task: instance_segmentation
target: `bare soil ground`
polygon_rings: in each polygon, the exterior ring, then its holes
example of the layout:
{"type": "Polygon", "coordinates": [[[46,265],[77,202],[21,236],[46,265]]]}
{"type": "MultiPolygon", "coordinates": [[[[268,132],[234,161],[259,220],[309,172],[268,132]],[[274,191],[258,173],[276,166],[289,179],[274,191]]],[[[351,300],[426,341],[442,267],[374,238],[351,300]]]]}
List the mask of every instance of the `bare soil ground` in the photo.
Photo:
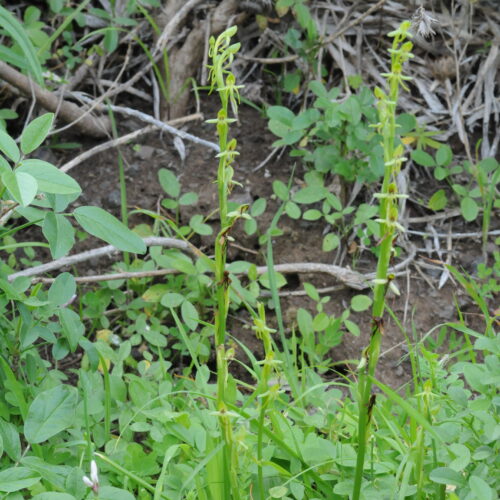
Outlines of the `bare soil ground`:
{"type": "MultiPolygon", "coordinates": [[[[166,0],[158,18],[171,51],[172,95],[176,95],[190,77],[203,81],[203,53],[206,48],[205,33],[220,31],[230,22],[238,23],[242,54],[234,62],[237,81],[246,85],[246,98],[260,105],[277,104],[276,95],[281,92],[282,104],[296,110],[307,101],[307,81],[316,78],[322,66],[326,68],[325,85],[344,87],[350,76],[359,75],[368,86],[382,85],[380,73],[387,70],[387,32],[412,15],[422,3],[433,17],[436,36],[429,41],[416,36],[410,93],[401,96],[400,111],[416,113],[428,129],[441,130],[439,139],[452,145],[458,161],[465,159],[480,138],[479,151],[484,158],[497,152],[499,140],[497,103],[498,51],[498,12],[496,0],[477,2],[432,1],[422,2],[371,1],[308,2],[321,47],[314,65],[306,62],[304,49],[294,51],[283,41],[287,30],[298,25],[291,10],[281,16],[269,1],[238,2],[230,0],[200,2],[171,26],[170,21],[185,2],[181,0],[166,0]],[[298,92],[282,92],[284,75],[299,71],[304,79],[298,92]]],[[[160,210],[160,202],[164,195],[158,181],[158,169],[167,167],[177,174],[184,191],[198,192],[199,203],[182,211],[181,216],[185,222],[195,213],[206,215],[217,209],[214,151],[185,141],[186,157],[182,161],[170,135],[155,131],[119,148],[124,158],[129,209],[160,210]]],[[[419,250],[404,275],[397,279],[402,296],[391,298],[389,304],[404,328],[418,340],[439,324],[457,319],[457,306],[469,315],[470,321],[481,321],[465,295],[450,278],[442,289],[437,288],[443,270],[435,243],[428,246],[424,238],[407,236],[419,250]]],[[[275,137],[268,131],[266,119],[255,109],[242,103],[239,122],[233,129],[240,153],[234,177],[243,187],[233,191],[233,199],[247,203],[262,197],[268,201],[267,211],[259,220],[260,231],[266,231],[279,205],[273,197],[272,182],[277,179],[286,183],[290,178],[294,161],[286,151],[256,170],[269,154],[275,137]]],[[[83,90],[97,99],[103,94],[98,82],[116,78],[121,84],[108,97],[122,106],[152,114],[152,87],[148,87],[148,61],[141,49],[125,37],[118,51],[102,56],[87,78],[72,80],[75,90],[83,90]]],[[[325,224],[281,217],[279,225],[284,234],[273,240],[275,264],[304,262],[333,263],[365,273],[375,270],[375,260],[369,252],[354,256],[345,251],[349,242],[342,241],[341,252],[324,253],[321,248],[325,224]]],[[[120,204],[118,157],[116,149],[108,149],[70,170],[84,190],[78,204],[100,206],[119,216],[120,204]]],[[[387,320],[379,372],[380,380],[395,386],[409,377],[404,334],[395,321],[387,320]]],[[[300,294],[306,281],[320,288],[339,284],[324,275],[291,274],[282,295],[282,307],[288,328],[292,328],[298,307],[315,308],[311,300],[300,294]]],[[[346,332],[342,343],[330,352],[331,359],[348,370],[354,366],[370,335],[370,315],[362,314],[355,318],[362,332],[358,338],[346,332]]],[[[456,241],[446,251],[453,265],[474,275],[482,258],[480,236],[456,241]]],[[[229,253],[229,260],[246,260],[264,265],[264,249],[260,247],[257,236],[248,236],[241,228],[229,253]]],[[[74,129],[60,138],[81,143],[81,149],[70,152],[48,151],[48,160],[58,165],[102,142],[74,129]]],[[[413,168],[409,175],[412,193],[426,199],[435,191],[435,181],[431,173],[413,168]]],[[[479,223],[467,224],[450,212],[450,218],[434,219],[434,229],[446,233],[480,231],[479,223]]],[[[338,315],[347,307],[355,291],[345,287],[332,291],[325,312],[338,315]]],[[[245,317],[232,318],[231,332],[257,353],[262,348],[245,326],[245,317]]],[[[182,127],[200,138],[215,141],[214,126],[198,120],[182,127]]],[[[188,113],[194,105],[187,91],[178,106],[171,105],[161,116],[171,118],[188,113]]],[[[108,271],[110,261],[90,261],[77,269],[81,275],[108,271]]],[[[138,119],[118,117],[118,136],[145,126],[138,119]]],[[[202,94],[200,110],[208,118],[214,117],[218,108],[215,98],[202,94]]],[[[158,42],[147,23],[141,23],[136,31],[153,47],[158,42]]],[[[409,203],[406,217],[421,217],[430,215],[420,205],[409,203]]],[[[210,253],[213,236],[196,238],[193,243],[210,253]]],[[[78,251],[101,245],[89,238],[72,251],[78,251]]],[[[296,164],[294,184],[299,186],[304,173],[300,164],[296,164]]],[[[413,230],[426,231],[426,221],[411,224],[413,230]]],[[[365,202],[371,197],[362,190],[355,203],[365,202]]],[[[43,250],[36,257],[43,262],[51,259],[43,250]]],[[[146,221],[135,215],[131,225],[146,221]]],[[[83,76],[90,70],[84,62],[83,76]]]]}
{"type": "MultiPolygon", "coordinates": [[[[182,163],[170,137],[152,133],[139,141],[120,148],[125,164],[129,209],[140,208],[157,211],[161,199],[165,196],[158,182],[158,169],[167,168],[176,172],[182,184],[183,192],[193,191],[199,194],[199,203],[180,213],[185,222],[195,213],[208,214],[217,208],[217,196],[215,183],[216,165],[213,152],[201,146],[186,143],[186,158],[182,163]]],[[[270,202],[265,214],[258,221],[264,232],[278,207],[277,201],[272,199],[272,181],[276,179],[288,182],[292,169],[292,160],[285,154],[257,171],[254,169],[268,156],[274,137],[267,129],[266,120],[254,109],[243,105],[235,132],[241,154],[235,172],[235,179],[244,187],[235,189],[232,198],[249,203],[262,196],[270,202]]],[[[414,331],[415,340],[422,338],[436,325],[457,319],[456,303],[468,311],[469,300],[460,289],[451,283],[438,291],[437,278],[440,272],[418,271],[411,265],[406,274],[398,279],[401,296],[390,298],[389,305],[408,332],[414,331]]],[[[83,195],[79,201],[83,204],[95,204],[119,215],[118,167],[116,150],[110,149],[81,164],[70,172],[82,186],[83,195]]],[[[324,227],[321,223],[293,220],[284,215],[278,224],[285,234],[273,240],[275,264],[302,262],[332,263],[335,253],[324,253],[321,248],[324,227]]],[[[410,376],[405,336],[394,320],[389,320],[386,326],[378,372],[381,381],[397,387],[410,376]]],[[[294,325],[297,308],[304,307],[314,311],[314,303],[306,296],[289,294],[302,290],[302,282],[310,282],[320,289],[337,284],[328,276],[301,274],[287,275],[288,285],[283,289],[282,308],[289,329],[294,325]]],[[[362,350],[366,346],[370,332],[370,314],[359,314],[354,318],[363,331],[358,338],[346,332],[340,345],[330,351],[331,359],[345,371],[354,368],[362,350]]],[[[264,249],[259,246],[257,235],[249,236],[242,230],[236,232],[236,246],[230,248],[229,260],[248,260],[259,265],[264,264],[264,249]]],[[[454,264],[472,273],[481,256],[479,239],[466,245],[455,245],[454,264]]],[[[261,353],[261,343],[246,326],[245,316],[231,319],[231,332],[257,354],[261,353]]],[[[327,313],[340,315],[356,291],[343,287],[330,293],[331,299],[324,308],[327,313]]],[[[208,140],[215,140],[213,126],[199,121],[186,127],[190,132],[208,140]]],[[[356,262],[356,270],[365,273],[375,271],[375,259],[364,253],[356,262]]],[[[107,263],[91,262],[79,268],[81,275],[102,271],[107,263]]],[[[207,97],[203,102],[202,109],[207,119],[215,113],[215,100],[207,97]]],[[[213,235],[197,239],[193,242],[210,253],[213,235]]],[[[138,125],[133,119],[121,123],[121,133],[126,133],[138,125]]],[[[341,265],[354,266],[353,261],[348,255],[341,265]]],[[[132,224],[145,221],[136,218],[131,220],[132,224]]],[[[80,248],[93,246],[90,240],[80,248]]],[[[84,149],[92,146],[91,142],[85,142],[84,149]]],[[[417,246],[423,247],[423,243],[416,239],[417,246]]],[[[423,261],[419,253],[416,261],[423,261]]]]}

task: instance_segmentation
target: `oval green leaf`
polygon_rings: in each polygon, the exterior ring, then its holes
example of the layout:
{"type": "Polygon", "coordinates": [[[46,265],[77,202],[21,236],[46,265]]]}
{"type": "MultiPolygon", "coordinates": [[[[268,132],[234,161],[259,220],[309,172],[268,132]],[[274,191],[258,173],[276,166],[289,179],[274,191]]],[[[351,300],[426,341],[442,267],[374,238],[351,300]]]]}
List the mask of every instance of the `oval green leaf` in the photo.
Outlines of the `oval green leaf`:
{"type": "Polygon", "coordinates": [[[178,293],[173,292],[171,293],[165,293],[161,298],[160,303],[165,307],[177,307],[183,303],[185,299],[184,296],[178,293]]]}
{"type": "Polygon", "coordinates": [[[137,235],[130,230],[117,219],[106,211],[98,207],[85,206],[75,209],[74,214],[79,224],[89,233],[109,243],[122,251],[137,253],[142,254],[146,252],[146,246],[143,240],[137,235]]]}
{"type": "Polygon", "coordinates": [[[469,479],[469,485],[473,494],[474,494],[477,500],[489,499],[493,498],[492,494],[493,492],[490,486],[486,482],[485,480],[478,476],[472,475],[469,479]]]}
{"type": "Polygon", "coordinates": [[[0,472],[0,491],[10,493],[32,486],[40,480],[40,476],[35,472],[25,467],[12,467],[0,472]]]}
{"type": "Polygon", "coordinates": [[[11,160],[15,163],[19,161],[20,157],[20,152],[18,147],[15,141],[4,131],[0,129],[0,151],[11,160]]]}
{"type": "Polygon", "coordinates": [[[67,428],[73,424],[77,402],[77,392],[76,388],[61,384],[38,394],[29,407],[28,414],[24,426],[24,432],[26,440],[31,444],[43,442],[67,428]]]}
{"type": "Polygon", "coordinates": [[[411,157],[413,161],[422,166],[427,167],[431,167],[435,166],[435,161],[433,157],[429,154],[421,150],[415,150],[411,152],[411,157]]]}
{"type": "Polygon", "coordinates": [[[355,295],[351,300],[351,309],[357,312],[361,312],[366,310],[370,307],[372,303],[372,299],[366,295],[361,294],[359,295],[355,295]]]}
{"type": "Polygon", "coordinates": [[[430,480],[436,483],[457,486],[463,485],[464,481],[463,476],[459,473],[448,467],[440,467],[435,469],[430,472],[430,480]]]}
{"type": "Polygon", "coordinates": [[[76,500],[74,496],[66,493],[54,492],[45,492],[36,495],[31,499],[34,500],[76,500]]]}
{"type": "Polygon", "coordinates": [[[171,197],[176,199],[180,196],[181,187],[176,175],[171,171],[165,168],[161,168],[158,173],[159,182],[163,190],[171,197]]]}
{"type": "Polygon", "coordinates": [[[54,113],[47,113],[40,116],[29,123],[22,133],[20,141],[21,149],[24,154],[29,154],[38,148],[46,138],[52,126],[54,119],[54,113]]]}
{"type": "Polygon", "coordinates": [[[48,291],[48,297],[50,302],[56,306],[60,306],[70,301],[75,293],[76,291],[76,283],[74,278],[69,272],[64,272],[57,276],[55,280],[51,285],[48,291]]]}
{"type": "Polygon", "coordinates": [[[5,172],[2,176],[2,181],[10,192],[12,196],[21,206],[26,207],[32,202],[38,191],[38,185],[36,179],[28,174],[17,170],[12,172],[5,172]]]}
{"type": "Polygon", "coordinates": [[[323,186],[307,186],[294,194],[292,198],[296,203],[307,204],[315,203],[325,198],[327,191],[323,186]]]}
{"type": "Polygon", "coordinates": [[[128,491],[110,486],[104,486],[99,489],[99,500],[135,500],[135,497],[128,491]]]}
{"type": "Polygon", "coordinates": [[[470,222],[476,219],[479,212],[479,208],[475,200],[467,196],[461,200],[461,211],[463,216],[466,221],[470,222]]]}
{"type": "Polygon", "coordinates": [[[36,159],[29,159],[23,161],[17,171],[29,174],[37,180],[40,191],[47,193],[67,195],[72,194],[77,194],[81,193],[81,188],[76,180],[63,172],[53,165],[45,161],[36,159]]]}
{"type": "Polygon", "coordinates": [[[325,252],[333,251],[336,247],[337,248],[340,243],[340,239],[337,234],[331,233],[329,233],[324,237],[322,246],[322,250],[325,252]]]}
{"type": "Polygon", "coordinates": [[[53,258],[56,259],[60,258],[67,254],[74,244],[74,236],[75,232],[73,227],[66,217],[60,214],[49,212],[45,217],[43,224],[42,231],[49,244],[50,250],[53,258]]]}
{"type": "Polygon", "coordinates": [[[181,312],[182,318],[184,322],[191,330],[195,330],[197,328],[198,324],[199,317],[197,309],[189,301],[185,300],[181,306],[181,312]]]}

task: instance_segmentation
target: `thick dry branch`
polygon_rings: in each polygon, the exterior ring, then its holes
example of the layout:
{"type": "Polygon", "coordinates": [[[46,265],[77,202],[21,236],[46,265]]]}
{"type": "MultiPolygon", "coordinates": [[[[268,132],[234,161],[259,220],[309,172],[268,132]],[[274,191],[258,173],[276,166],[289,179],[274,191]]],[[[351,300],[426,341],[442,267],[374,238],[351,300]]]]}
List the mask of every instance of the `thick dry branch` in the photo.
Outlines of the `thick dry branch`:
{"type": "MultiPolygon", "coordinates": [[[[368,289],[371,279],[375,278],[375,273],[364,274],[338,266],[320,263],[290,263],[274,265],[274,271],[286,274],[297,273],[328,274],[349,287],[358,290],[368,289]]],[[[32,276],[34,282],[52,283],[53,278],[43,278],[39,275],[102,256],[110,256],[121,252],[114,247],[109,245],[59,259],[39,266],[34,267],[9,275],[7,280],[11,281],[20,276],[32,276]]],[[[159,276],[177,272],[171,269],[165,269],[146,272],[132,272],[114,273],[75,278],[79,282],[93,282],[135,278],[150,276],[159,276]]],[[[203,255],[196,247],[188,242],[172,238],[156,237],[150,237],[143,239],[147,246],[162,246],[179,249],[197,257],[203,255]]],[[[408,266],[416,255],[413,248],[406,260],[395,266],[390,270],[395,272],[408,266]]],[[[259,275],[269,271],[267,266],[258,266],[257,271],[259,275]]]]}
{"type": "Polygon", "coordinates": [[[50,112],[57,112],[59,118],[68,123],[76,122],[73,124],[80,132],[88,136],[95,137],[103,137],[108,135],[111,129],[108,117],[99,117],[91,116],[86,110],[79,107],[75,104],[61,99],[55,94],[41,87],[36,83],[9,65],[0,60],[0,78],[4,80],[24,94],[29,97],[34,96],[38,104],[50,112]]]}
{"type": "MultiPolygon", "coordinates": [[[[364,275],[346,268],[338,266],[320,263],[291,263],[287,264],[278,264],[274,265],[274,271],[285,274],[296,273],[329,274],[351,288],[361,290],[368,287],[368,284],[364,275]]],[[[268,266],[259,266],[257,269],[258,274],[263,274],[268,271],[268,266]]]]}

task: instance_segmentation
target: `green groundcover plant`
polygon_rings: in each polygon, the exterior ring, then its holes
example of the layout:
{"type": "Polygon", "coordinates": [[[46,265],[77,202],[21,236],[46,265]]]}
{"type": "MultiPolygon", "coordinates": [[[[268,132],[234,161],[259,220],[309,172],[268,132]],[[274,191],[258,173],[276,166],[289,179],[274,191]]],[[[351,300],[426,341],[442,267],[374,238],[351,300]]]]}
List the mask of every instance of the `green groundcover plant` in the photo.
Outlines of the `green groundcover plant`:
{"type": "MultiPolygon", "coordinates": [[[[0,266],[0,499],[79,500],[179,500],[288,499],[301,500],[360,499],[493,500],[498,498],[500,429],[498,385],[500,374],[500,339],[495,329],[498,319],[490,312],[489,301],[498,287],[496,266],[480,268],[480,283],[451,267],[450,272],[480,309],[483,323],[473,329],[463,321],[438,325],[428,332],[400,330],[406,336],[412,373],[410,384],[394,389],[377,380],[376,370],[387,313],[385,295],[394,278],[388,271],[396,236],[402,229],[398,221],[399,194],[394,180],[406,157],[397,115],[398,94],[405,86],[404,66],[412,55],[408,21],[392,33],[391,64],[385,89],[375,88],[375,107],[369,118],[376,129],[369,139],[379,146],[381,186],[378,213],[370,213],[378,246],[377,276],[373,284],[373,298],[358,294],[341,318],[327,318],[318,292],[310,283],[304,287],[318,307],[314,317],[304,310],[298,311],[298,328],[286,337],[277,289],[282,279],[273,269],[272,241],[281,214],[295,211],[293,204],[328,201],[327,194],[312,202],[315,187],[321,192],[321,178],[312,173],[302,195],[290,195],[290,186],[275,186],[281,205],[262,241],[267,247],[268,275],[258,284],[254,265],[227,262],[227,245],[234,237],[234,225],[243,222],[249,233],[257,230],[255,218],[267,208],[265,203],[232,206],[228,200],[238,159],[237,142],[230,136],[239,105],[239,87],[230,66],[240,46],[233,42],[235,26],[210,41],[210,82],[222,105],[212,122],[220,142],[215,171],[219,202],[219,224],[214,240],[214,259],[197,252],[197,259],[174,249],[151,247],[147,256],[141,226],[132,231],[100,207],[70,207],[82,192],[77,182],[47,162],[32,157],[51,130],[54,116],[44,113],[25,127],[18,143],[5,131],[0,131],[0,243],[3,257],[0,266]],[[46,247],[55,260],[69,253],[77,237],[76,226],[125,252],[114,268],[129,271],[176,270],[158,281],[148,277],[107,281],[96,287],[82,288],[70,272],[59,273],[50,284],[33,282],[26,276],[13,274],[17,266],[33,263],[35,247],[46,247]],[[330,381],[322,376],[323,357],[341,340],[343,328],[366,336],[367,343],[354,374],[330,381]],[[262,343],[262,359],[231,335],[230,313],[245,311],[249,328],[262,343]],[[264,283],[270,291],[278,332],[269,326],[259,292],[264,283]],[[439,337],[454,338],[454,349],[443,356],[435,352],[434,330],[439,330],[439,337]],[[355,325],[349,315],[372,307],[372,325],[355,325]],[[47,242],[29,241],[27,229],[38,225],[47,242]],[[238,365],[247,375],[237,379],[233,366],[238,365]],[[245,352],[247,363],[240,361],[238,351],[245,352]]],[[[183,194],[171,171],[160,170],[159,181],[168,196],[162,205],[173,214],[171,221],[155,216],[154,232],[182,239],[197,234],[209,237],[212,229],[202,215],[183,224],[181,207],[197,202],[192,193],[183,194]]],[[[340,148],[351,132],[362,142],[368,126],[349,123],[330,124],[340,148]]],[[[329,99],[328,91],[317,86],[317,99],[329,99]]],[[[359,175],[366,166],[361,157],[354,158],[359,175]]],[[[304,15],[303,2],[287,2],[304,15]]]]}

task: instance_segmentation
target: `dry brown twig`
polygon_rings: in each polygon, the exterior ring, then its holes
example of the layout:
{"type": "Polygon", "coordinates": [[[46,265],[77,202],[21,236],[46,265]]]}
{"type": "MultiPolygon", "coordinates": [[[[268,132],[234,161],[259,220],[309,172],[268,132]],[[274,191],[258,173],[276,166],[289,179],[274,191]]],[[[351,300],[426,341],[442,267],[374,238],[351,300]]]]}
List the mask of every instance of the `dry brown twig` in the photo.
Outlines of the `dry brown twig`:
{"type": "Polygon", "coordinates": [[[0,61],[0,78],[4,80],[28,97],[35,96],[37,103],[45,109],[51,112],[55,112],[59,110],[58,117],[68,123],[75,122],[75,125],[81,133],[93,137],[102,137],[107,135],[111,129],[108,117],[95,117],[87,114],[87,111],[68,101],[60,100],[59,96],[45,89],[3,61],[0,61]]]}
{"type": "MultiPolygon", "coordinates": [[[[151,124],[158,128],[181,138],[207,147],[219,153],[219,147],[215,142],[208,141],[174,127],[165,122],[158,120],[147,114],[131,108],[121,106],[97,104],[93,104],[93,107],[100,109],[108,109],[116,113],[134,117],[151,124]]],[[[84,102],[93,103],[93,100],[79,93],[72,93],[84,102]]]]}
{"type": "MultiPolygon", "coordinates": [[[[85,151],[60,167],[61,172],[66,172],[95,155],[108,149],[120,146],[149,133],[157,129],[156,125],[149,125],[147,126],[115,139],[105,142],[85,151]]],[[[197,113],[173,120],[166,123],[172,126],[182,124],[191,121],[203,119],[203,115],[197,113]]]]}

